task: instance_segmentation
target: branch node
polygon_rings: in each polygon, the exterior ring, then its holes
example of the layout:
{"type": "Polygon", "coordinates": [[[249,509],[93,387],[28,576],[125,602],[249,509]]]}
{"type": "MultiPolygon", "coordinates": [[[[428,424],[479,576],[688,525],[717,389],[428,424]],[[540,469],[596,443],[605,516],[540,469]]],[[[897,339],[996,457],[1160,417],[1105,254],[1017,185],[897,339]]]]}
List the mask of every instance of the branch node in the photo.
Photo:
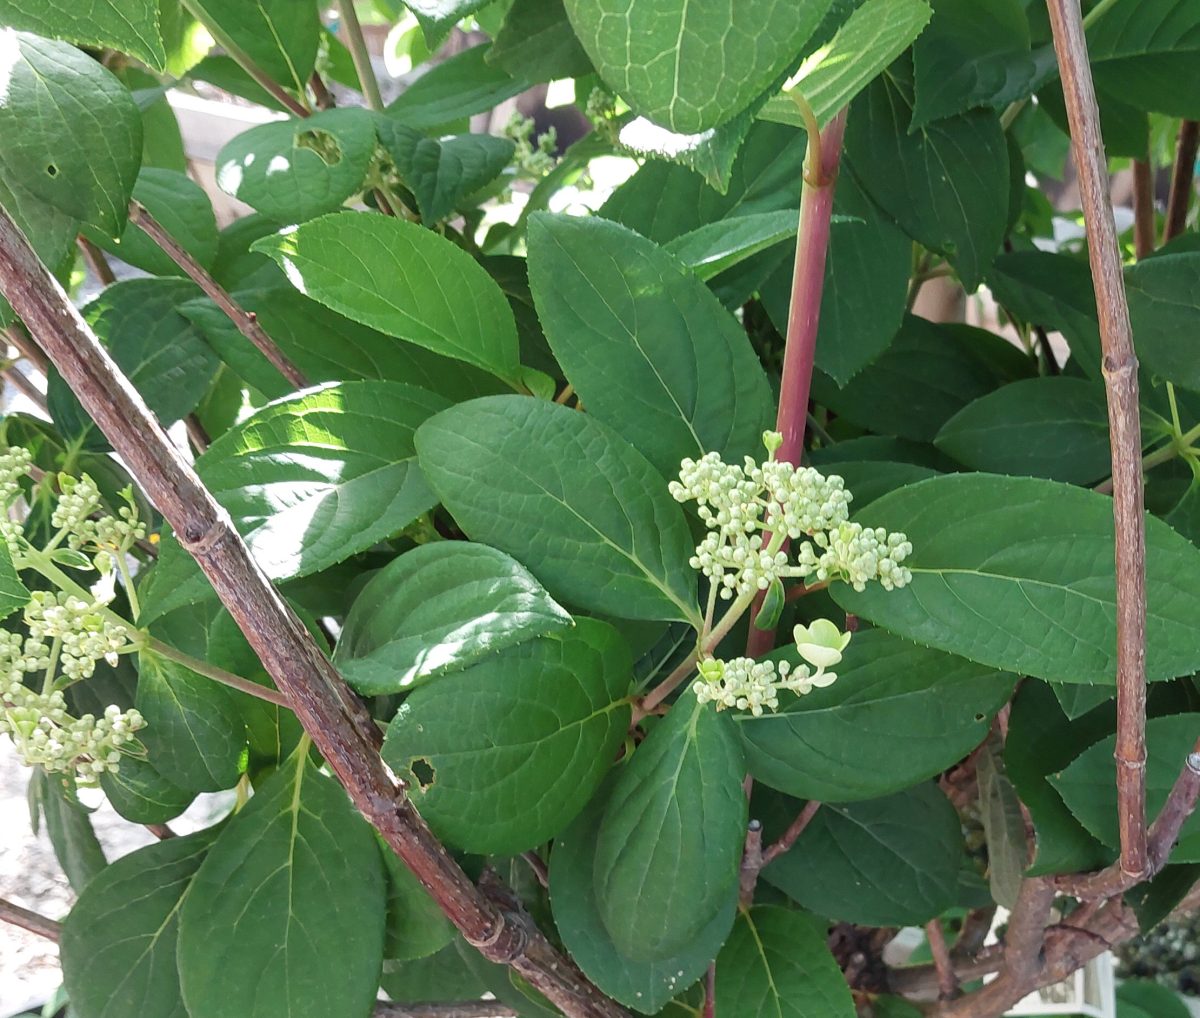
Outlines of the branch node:
{"type": "Polygon", "coordinates": [[[231,518],[223,510],[206,529],[198,533],[199,528],[185,528],[176,532],[176,538],[182,548],[195,558],[209,555],[233,530],[231,518]]]}

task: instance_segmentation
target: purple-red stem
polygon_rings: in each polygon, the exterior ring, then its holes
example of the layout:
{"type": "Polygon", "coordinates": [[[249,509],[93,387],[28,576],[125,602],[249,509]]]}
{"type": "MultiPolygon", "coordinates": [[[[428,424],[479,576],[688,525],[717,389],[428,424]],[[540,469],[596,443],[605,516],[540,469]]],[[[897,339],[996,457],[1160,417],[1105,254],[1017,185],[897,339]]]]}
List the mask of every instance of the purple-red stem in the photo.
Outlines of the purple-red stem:
{"type": "MultiPolygon", "coordinates": [[[[803,186],[776,428],[784,437],[776,458],[799,466],[802,458],[833,207],[834,187],[839,167],[847,112],[843,109],[810,141],[803,186]]],[[[751,625],[747,641],[747,655],[756,659],[774,646],[775,630],[760,630],[751,625]]],[[[763,599],[761,594],[751,610],[751,619],[757,616],[763,599]]]]}

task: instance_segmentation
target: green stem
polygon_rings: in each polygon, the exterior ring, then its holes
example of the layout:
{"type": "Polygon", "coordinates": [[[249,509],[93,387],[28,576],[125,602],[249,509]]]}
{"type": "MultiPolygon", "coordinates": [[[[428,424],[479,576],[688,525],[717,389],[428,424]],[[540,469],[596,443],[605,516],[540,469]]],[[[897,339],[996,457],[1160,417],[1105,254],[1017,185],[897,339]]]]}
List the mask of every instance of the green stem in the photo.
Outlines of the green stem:
{"type": "Polygon", "coordinates": [[[43,695],[48,695],[53,688],[53,683],[61,650],[62,642],[61,637],[55,637],[52,644],[49,656],[49,661],[44,678],[42,691],[43,695]]]}
{"type": "Polygon", "coordinates": [[[384,106],[377,81],[354,5],[354,0],[338,0],[337,5],[345,25],[348,44],[363,94],[369,108],[376,111],[382,111],[384,106]]]}
{"type": "Polygon", "coordinates": [[[290,708],[290,702],[284,694],[243,677],[219,668],[185,653],[155,638],[147,636],[147,648],[154,652],[220,684],[281,707],[290,708]]]}
{"type": "Polygon", "coordinates": [[[1121,0],[1101,0],[1083,19],[1082,23],[1085,31],[1088,29],[1121,0]]]}

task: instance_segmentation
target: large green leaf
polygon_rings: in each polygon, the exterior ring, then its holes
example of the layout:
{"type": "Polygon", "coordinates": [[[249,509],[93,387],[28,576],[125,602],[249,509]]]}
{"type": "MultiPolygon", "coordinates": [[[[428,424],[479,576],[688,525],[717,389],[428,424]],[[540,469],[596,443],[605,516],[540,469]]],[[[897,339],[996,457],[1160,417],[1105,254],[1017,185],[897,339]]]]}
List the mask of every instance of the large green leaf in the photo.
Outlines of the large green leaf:
{"type": "Polygon", "coordinates": [[[515,0],[495,38],[487,59],[511,74],[533,82],[586,75],[591,69],[591,64],[567,17],[562,0],[515,0]]]}
{"type": "Polygon", "coordinates": [[[240,777],[240,759],[246,743],[245,727],[226,688],[149,649],[139,651],[139,674],[137,706],[147,722],[145,731],[139,735],[154,767],[161,775],[184,791],[215,791],[233,787],[240,777]]]}
{"type": "MultiPolygon", "coordinates": [[[[201,478],[230,514],[258,562],[272,579],[285,580],[321,571],[399,531],[437,503],[414,459],[413,434],[421,422],[447,405],[442,398],[400,382],[363,381],[320,387],[268,404],[216,441],[196,464],[201,478]]],[[[145,602],[150,619],[206,596],[209,588],[192,560],[173,537],[164,541],[145,602]]]]}
{"type": "Polygon", "coordinates": [[[0,549],[0,619],[4,619],[30,602],[31,594],[22,582],[13,562],[11,553],[6,542],[0,549]]]}
{"type": "Polygon", "coordinates": [[[740,913],[732,933],[717,958],[715,1013],[748,1018],[853,1018],[857,1013],[842,971],[827,946],[824,923],[793,910],[774,905],[760,905],[740,913]]]}
{"type": "MultiPolygon", "coordinates": [[[[13,219],[44,264],[51,266],[59,266],[73,250],[81,225],[80,221],[31,193],[18,182],[6,180],[0,174],[0,203],[13,219]]],[[[4,315],[11,312],[7,302],[0,296],[0,321],[6,321],[4,315]]]]}
{"type": "MultiPolygon", "coordinates": [[[[1009,700],[1016,678],[951,656],[910,644],[879,629],[856,634],[837,669],[837,682],[802,697],[790,697],[779,714],[737,715],[750,773],[758,780],[796,797],[838,802],[876,798],[908,787],[937,774],[961,759],[985,738],[992,716],[1009,700]],[[897,753],[893,738],[902,731],[905,751],[897,753]]],[[[793,646],[773,656],[796,665],[801,661],[793,646]]]]}
{"type": "MultiPolygon", "coordinates": [[[[800,68],[794,88],[810,106],[822,125],[848,104],[873,79],[892,63],[921,33],[930,20],[930,6],[926,0],[868,0],[855,8],[827,45],[819,49],[800,68]]],[[[799,107],[790,95],[784,94],[770,99],[759,114],[760,118],[801,127],[805,126],[799,107]]]]}
{"type": "MultiPolygon", "coordinates": [[[[968,474],[935,477],[882,497],[870,507],[870,522],[905,532],[913,545],[911,584],[899,591],[835,589],[835,598],[842,607],[902,636],[995,667],[1054,681],[1111,685],[1117,668],[1112,501],[1097,493],[1045,480],[968,474]]],[[[1148,610],[1146,664],[1150,681],[1191,674],[1200,668],[1200,647],[1195,638],[1195,619],[1200,616],[1200,551],[1156,518],[1146,520],[1148,610]]]]}
{"type": "Polygon", "coordinates": [[[75,894],[81,893],[108,865],[104,852],[96,836],[88,810],[54,778],[41,769],[36,769],[30,782],[29,797],[32,808],[35,804],[40,808],[55,857],[75,894]]]}
{"type": "MultiPolygon", "coordinates": [[[[236,291],[233,296],[243,308],[253,313],[271,338],[313,384],[328,381],[387,380],[407,383],[446,397],[453,402],[504,391],[505,386],[491,374],[359,324],[306,297],[291,287],[281,286],[260,290],[236,291]]],[[[179,305],[178,312],[197,325],[219,356],[240,377],[272,400],[292,393],[293,387],[242,334],[224,312],[208,298],[198,298],[179,305]]]]}
{"type": "Polygon", "coordinates": [[[936,437],[936,446],[971,469],[1045,478],[1075,484],[1087,484],[1107,476],[1111,472],[1107,404],[1102,385],[1083,379],[1059,376],[1020,380],[973,401],[946,422],[936,437]]]}
{"type": "MultiPolygon", "coordinates": [[[[192,412],[208,387],[218,367],[218,361],[198,330],[175,310],[179,305],[199,294],[198,288],[188,280],[173,278],[128,280],[110,286],[83,309],[83,316],[101,340],[121,371],[132,382],[164,427],[192,412]]],[[[60,375],[52,371],[48,385],[48,401],[51,414],[63,437],[88,449],[105,450],[109,444],[60,375]]]]}
{"type": "Polygon", "coordinates": [[[371,830],[334,781],[318,772],[303,747],[258,789],[252,799],[225,827],[196,874],[180,914],[178,966],[188,1018],[358,1018],[369,1011],[377,992],[383,945],[386,899],[382,862],[371,830]]]}
{"type": "Polygon", "coordinates": [[[1117,1015],[1121,1018],[1189,1018],[1191,1011],[1180,995],[1166,986],[1146,979],[1123,980],[1117,990],[1117,1015]]]}
{"type": "Polygon", "coordinates": [[[135,1014],[167,1018],[187,1018],[176,963],[180,909],[216,832],[212,829],[146,846],[117,860],[87,886],[64,922],[60,947],[64,980],[73,1012],[81,1018],[123,1018],[135,1014]]]}
{"type": "Polygon", "coordinates": [[[1098,87],[1139,109],[1189,118],[1200,118],[1200,10],[1188,0],[1119,0],[1114,7],[1105,12],[1088,31],[1088,47],[1098,87]]]}
{"type": "Polygon", "coordinates": [[[1165,254],[1141,261],[1126,270],[1126,289],[1139,359],[1155,375],[1195,391],[1200,391],[1200,361],[1196,349],[1197,331],[1200,327],[1200,250],[1175,254],[1165,254]]]}
{"type": "Polygon", "coordinates": [[[601,918],[594,880],[597,830],[608,800],[608,789],[602,789],[575,822],[554,840],[549,869],[549,886],[555,926],[573,960],[606,995],[642,1013],[655,1014],[701,976],[729,934],[736,907],[733,899],[687,944],[680,955],[658,961],[626,956],[619,951],[601,918]]]}
{"type": "Polygon", "coordinates": [[[571,617],[545,591],[521,564],[504,553],[477,543],[439,542],[421,546],[396,559],[372,578],[352,604],[338,642],[335,660],[350,685],[367,695],[395,692],[438,675],[459,671],[506,648],[572,624],[571,617]]]}
{"type": "MultiPolygon", "coordinates": [[[[1104,844],[1113,847],[1119,846],[1118,813],[1116,790],[1115,735],[1110,735],[1084,751],[1065,770],[1049,779],[1073,815],[1088,831],[1104,844]]],[[[1152,820],[1163,806],[1176,779],[1183,769],[1200,733],[1200,714],[1178,714],[1150,719],[1146,724],[1147,759],[1146,764],[1146,814],[1152,820]]],[[[1200,815],[1192,814],[1184,823],[1170,856],[1172,863],[1200,862],[1200,815]]]]}
{"type": "Polygon", "coordinates": [[[0,0],[0,25],[78,44],[112,48],[139,58],[158,71],[165,71],[167,56],[159,26],[159,0],[91,0],[85,8],[71,0],[0,0]]]}
{"type": "Polygon", "coordinates": [[[602,78],[638,112],[672,131],[693,135],[713,128],[745,109],[794,61],[830,6],[830,0],[742,0],[700,4],[686,0],[566,0],[565,7],[578,37],[602,78]]]}
{"type": "Polygon", "coordinates": [[[0,135],[7,139],[0,149],[0,176],[10,188],[17,187],[69,216],[117,237],[127,219],[127,206],[138,172],[142,149],[142,120],[131,94],[108,70],[72,45],[18,32],[0,34],[0,79],[6,83],[0,98],[0,135]]]}
{"type": "Polygon", "coordinates": [[[999,108],[1028,95],[1045,78],[1055,70],[1054,53],[1049,44],[1032,53],[1029,22],[1022,0],[934,0],[935,14],[929,26],[914,45],[915,97],[913,128],[981,106],[999,108]]]}
{"type": "Polygon", "coordinates": [[[594,879],[599,913],[617,951],[627,956],[651,961],[677,955],[722,912],[735,896],[747,814],[742,753],[731,718],[687,693],[672,708],[664,721],[655,726],[617,778],[597,834],[594,879]]]}
{"type": "MultiPolygon", "coordinates": [[[[828,919],[872,926],[921,925],[956,902],[963,850],[959,815],[935,784],[924,783],[890,797],[845,805],[823,804],[792,847],[763,870],[763,877],[805,908],[828,919]]],[[[766,837],[778,836],[794,818],[795,800],[775,800],[763,818],[766,837]]]]}
{"type": "Polygon", "coordinates": [[[623,618],[697,620],[694,574],[688,564],[693,545],[683,511],[667,492],[665,480],[642,455],[593,417],[559,405],[516,396],[496,396],[461,404],[436,416],[421,428],[416,439],[422,469],[443,503],[472,538],[505,551],[527,566],[557,600],[623,618]]]}
{"type": "MultiPolygon", "coordinates": [[[[183,173],[175,170],[143,166],[133,189],[133,198],[139,201],[175,240],[203,267],[209,268],[216,257],[219,245],[217,224],[210,200],[201,187],[183,173]]],[[[137,226],[128,223],[119,239],[110,239],[100,231],[88,231],[90,239],[129,264],[158,276],[179,276],[183,273],[174,260],[137,226]]]]}
{"type": "Polygon", "coordinates": [[[300,121],[274,121],[257,126],[236,136],[221,149],[216,162],[216,182],[222,190],[278,222],[286,224],[305,221],[340,208],[345,201],[361,190],[376,147],[375,116],[365,109],[329,109],[300,121]]]}
{"type": "Polygon", "coordinates": [[[935,122],[910,132],[913,106],[911,67],[903,58],[872,84],[853,104],[846,131],[846,158],[863,189],[915,240],[951,260],[969,292],[977,288],[1002,243],[1007,223],[1009,187],[1009,163],[1004,135],[997,114],[981,109],[935,122]]]}
{"type": "Polygon", "coordinates": [[[244,53],[267,75],[302,96],[314,67],[320,36],[320,20],[316,6],[294,0],[189,0],[189,6],[202,20],[204,25],[226,51],[244,53]]]}
{"type": "Polygon", "coordinates": [[[517,334],[513,316],[501,289],[468,253],[429,230],[398,219],[349,211],[331,214],[258,241],[251,248],[274,257],[301,292],[356,321],[438,353],[480,367],[512,383],[519,383],[520,371],[517,334]]]}
{"type": "Polygon", "coordinates": [[[798,225],[798,213],[792,209],[741,216],[707,224],[678,237],[663,246],[666,250],[701,279],[707,280],[762,251],[795,237],[798,225]]]}
{"type": "Polygon", "coordinates": [[[489,45],[472,47],[434,66],[406,88],[397,99],[388,106],[387,113],[409,127],[419,130],[427,130],[459,121],[465,118],[491,109],[528,88],[530,83],[521,76],[514,76],[500,66],[491,65],[486,59],[491,49],[489,45]]]}
{"type": "Polygon", "coordinates": [[[632,664],[627,647],[610,625],[581,618],[573,629],[528,642],[419,689],[409,696],[389,727],[383,751],[385,761],[409,783],[409,795],[436,833],[454,846],[482,854],[516,854],[545,842],[574,818],[602,779],[629,727],[632,664]]]}
{"type": "Polygon", "coordinates": [[[630,230],[603,219],[538,214],[529,221],[529,279],[542,324],[557,359],[591,415],[609,424],[643,453],[664,476],[674,476],[682,459],[714,451],[733,462],[754,451],[775,413],[767,379],[743,329],[700,281],[654,244],[630,230]]]}
{"type": "Polygon", "coordinates": [[[384,958],[390,961],[423,958],[438,952],[455,938],[455,928],[415,875],[390,848],[381,842],[379,847],[383,857],[387,879],[387,920],[385,933],[384,958]]]}
{"type": "Polygon", "coordinates": [[[512,160],[515,144],[511,140],[484,134],[464,134],[437,138],[428,136],[392,118],[381,118],[378,127],[380,141],[391,157],[404,184],[413,192],[423,223],[431,226],[445,218],[465,199],[495,179],[512,160]]]}
{"type": "Polygon", "coordinates": [[[146,824],[159,824],[168,822],[183,813],[195,798],[196,793],[184,790],[163,776],[150,761],[131,756],[126,756],[121,760],[119,770],[101,775],[100,784],[110,804],[119,815],[133,823],[146,824]]]}
{"type": "Polygon", "coordinates": [[[1035,857],[1028,871],[1030,875],[1098,869],[1110,862],[1112,857],[1076,820],[1048,778],[1062,770],[1087,747],[1111,732],[1115,723],[1112,710],[1098,711],[1077,720],[1067,718],[1049,686],[1039,681],[1031,680],[1023,683],[1013,703],[1005,752],[1006,773],[1029,811],[1035,828],[1035,857]]]}
{"type": "Polygon", "coordinates": [[[1002,384],[1032,371],[1032,362],[1006,341],[993,334],[958,323],[933,323],[908,314],[886,350],[842,387],[835,388],[819,374],[814,379],[814,398],[851,422],[876,433],[893,435],[919,442],[931,442],[949,419],[975,400],[988,394],[1002,384]]]}

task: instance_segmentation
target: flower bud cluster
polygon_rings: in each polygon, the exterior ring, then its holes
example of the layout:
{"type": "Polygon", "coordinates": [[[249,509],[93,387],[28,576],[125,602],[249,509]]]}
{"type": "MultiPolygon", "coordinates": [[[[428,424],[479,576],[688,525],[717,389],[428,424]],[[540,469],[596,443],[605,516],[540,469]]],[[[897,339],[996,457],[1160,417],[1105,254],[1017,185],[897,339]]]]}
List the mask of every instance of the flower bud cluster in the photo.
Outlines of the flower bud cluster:
{"type": "Polygon", "coordinates": [[[536,126],[534,119],[523,116],[518,112],[514,112],[504,129],[504,135],[515,143],[514,161],[518,171],[533,177],[542,177],[553,168],[556,162],[554,154],[557,147],[557,129],[552,126],[544,133],[534,138],[536,126]]]}
{"type": "Polygon", "coordinates": [[[73,594],[62,592],[34,591],[24,613],[24,619],[32,639],[43,642],[48,639],[61,641],[58,664],[64,676],[73,681],[90,677],[94,672],[96,663],[102,659],[115,667],[119,653],[129,643],[129,633],[126,627],[105,617],[98,602],[88,602],[73,594]]]}
{"type": "Polygon", "coordinates": [[[11,555],[16,556],[20,552],[23,527],[19,522],[9,518],[7,510],[21,492],[20,479],[27,475],[32,461],[31,453],[21,447],[9,447],[0,454],[0,539],[6,544],[11,555]]]}
{"type": "Polygon", "coordinates": [[[145,726],[145,721],[137,710],[123,711],[111,704],[100,718],[87,713],[79,718],[70,717],[62,691],[39,692],[23,684],[23,676],[51,667],[50,649],[40,638],[0,630],[0,733],[9,735],[26,765],[41,766],[50,772],[73,772],[83,782],[93,782],[101,773],[118,771],[122,751],[138,747],[134,734],[145,726]]]}
{"type": "Polygon", "coordinates": [[[726,661],[710,658],[698,663],[699,678],[692,686],[700,704],[714,702],[718,711],[730,708],[749,710],[754,717],[762,716],[765,708],[775,712],[779,707],[778,693],[785,690],[805,696],[815,688],[825,688],[837,680],[837,674],[826,669],[838,663],[851,638],[851,633],[841,633],[833,623],[822,619],[808,627],[796,626],[793,633],[798,654],[807,662],[794,667],[787,661],[758,661],[743,657],[726,661]]]}
{"type": "Polygon", "coordinates": [[[73,549],[104,553],[123,552],[146,533],[145,525],[138,520],[136,508],[131,496],[127,494],[128,504],[119,508],[117,516],[105,515],[93,518],[101,506],[101,495],[94,481],[86,473],[77,478],[62,474],[59,479],[61,493],[51,519],[52,527],[66,531],[68,545],[73,549]]]}
{"type": "Polygon", "coordinates": [[[682,462],[678,480],[670,482],[669,491],[678,502],[696,501],[700,518],[708,529],[690,564],[717,584],[721,598],[742,597],[767,589],[775,579],[816,575],[819,580],[845,579],[860,590],[867,581],[877,579],[888,589],[905,585],[912,576],[901,564],[912,549],[904,535],[866,529],[848,521],[851,497],[840,476],[825,476],[811,467],[799,467],[773,458],[782,436],[769,432],[763,436],[770,457],[760,465],[747,456],[741,466],[724,463],[716,452],[682,462]],[[795,566],[782,549],[786,540],[797,542],[804,537],[812,540],[799,545],[795,566]]]}

